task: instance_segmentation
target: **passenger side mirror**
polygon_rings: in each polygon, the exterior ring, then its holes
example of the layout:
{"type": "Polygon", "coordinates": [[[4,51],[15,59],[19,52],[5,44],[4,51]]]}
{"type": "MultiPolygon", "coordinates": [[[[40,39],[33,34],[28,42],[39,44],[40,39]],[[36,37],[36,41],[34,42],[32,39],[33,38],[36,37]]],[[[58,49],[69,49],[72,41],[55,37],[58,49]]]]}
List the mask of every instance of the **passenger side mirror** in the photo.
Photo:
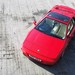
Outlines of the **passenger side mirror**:
{"type": "Polygon", "coordinates": [[[36,20],[35,21],[34,19],[33,24],[36,25],[36,20]]]}

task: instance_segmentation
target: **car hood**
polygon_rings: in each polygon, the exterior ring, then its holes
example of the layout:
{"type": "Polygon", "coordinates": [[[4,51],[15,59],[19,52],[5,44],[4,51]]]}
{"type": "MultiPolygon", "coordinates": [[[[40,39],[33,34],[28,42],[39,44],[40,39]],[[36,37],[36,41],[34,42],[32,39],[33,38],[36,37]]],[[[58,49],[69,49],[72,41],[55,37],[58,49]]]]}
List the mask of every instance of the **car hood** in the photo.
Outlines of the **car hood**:
{"type": "Polygon", "coordinates": [[[60,39],[52,36],[47,35],[35,29],[33,29],[28,35],[25,41],[24,42],[24,46],[30,50],[39,54],[45,56],[49,58],[54,58],[54,59],[58,57],[58,56],[62,51],[63,46],[64,47],[65,40],[60,39]]]}

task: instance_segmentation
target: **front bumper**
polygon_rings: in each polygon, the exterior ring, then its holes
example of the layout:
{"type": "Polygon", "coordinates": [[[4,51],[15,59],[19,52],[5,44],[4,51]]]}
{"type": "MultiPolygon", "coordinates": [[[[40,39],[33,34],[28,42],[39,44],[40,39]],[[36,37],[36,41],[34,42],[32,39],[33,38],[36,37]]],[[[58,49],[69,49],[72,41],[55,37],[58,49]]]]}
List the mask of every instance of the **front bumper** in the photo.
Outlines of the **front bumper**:
{"type": "Polygon", "coordinates": [[[23,47],[21,48],[24,55],[30,59],[34,60],[43,64],[50,65],[54,65],[57,61],[57,60],[46,57],[38,54],[26,48],[23,47]]]}

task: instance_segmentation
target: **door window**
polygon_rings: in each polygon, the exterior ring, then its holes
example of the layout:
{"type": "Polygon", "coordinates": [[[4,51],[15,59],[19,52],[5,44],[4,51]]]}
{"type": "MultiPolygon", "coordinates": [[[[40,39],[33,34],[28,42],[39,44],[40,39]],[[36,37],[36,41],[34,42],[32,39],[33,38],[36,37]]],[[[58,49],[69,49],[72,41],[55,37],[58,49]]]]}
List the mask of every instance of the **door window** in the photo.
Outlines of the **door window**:
{"type": "Polygon", "coordinates": [[[68,26],[68,31],[67,35],[69,35],[74,25],[74,20],[72,20],[68,26]]]}

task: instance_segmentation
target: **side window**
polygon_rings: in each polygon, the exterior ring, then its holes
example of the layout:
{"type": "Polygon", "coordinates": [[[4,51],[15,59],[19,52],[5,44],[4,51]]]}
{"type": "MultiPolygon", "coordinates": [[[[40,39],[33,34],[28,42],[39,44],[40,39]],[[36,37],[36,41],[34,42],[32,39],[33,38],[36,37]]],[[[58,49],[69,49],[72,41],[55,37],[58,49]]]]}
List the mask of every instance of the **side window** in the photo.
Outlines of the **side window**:
{"type": "Polygon", "coordinates": [[[68,31],[67,35],[69,35],[74,25],[74,20],[72,20],[68,26],[68,31]]]}
{"type": "Polygon", "coordinates": [[[75,18],[73,18],[73,21],[72,19],[73,22],[74,27],[75,25],[75,18]]]}

